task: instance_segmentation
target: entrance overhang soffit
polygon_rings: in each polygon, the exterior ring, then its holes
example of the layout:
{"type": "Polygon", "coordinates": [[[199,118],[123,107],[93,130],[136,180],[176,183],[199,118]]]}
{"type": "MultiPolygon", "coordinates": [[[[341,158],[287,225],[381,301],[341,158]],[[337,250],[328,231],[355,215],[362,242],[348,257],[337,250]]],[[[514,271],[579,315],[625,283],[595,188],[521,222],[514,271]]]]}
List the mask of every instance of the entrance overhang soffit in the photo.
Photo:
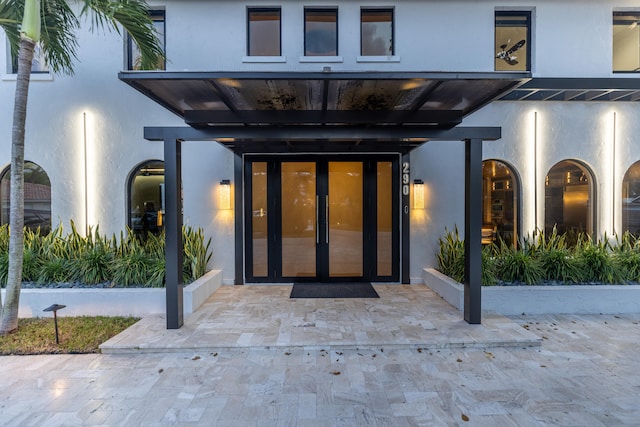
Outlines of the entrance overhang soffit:
{"type": "MultiPolygon", "coordinates": [[[[185,120],[186,125],[199,129],[228,127],[259,128],[260,134],[247,133],[244,138],[288,138],[274,129],[289,129],[289,139],[294,133],[300,138],[322,139],[325,132],[339,134],[348,139],[362,140],[367,138],[400,140],[416,130],[425,131],[449,130],[460,124],[464,117],[525,83],[530,77],[529,73],[433,73],[411,72],[153,72],[121,72],[120,79],[185,120]],[[326,130],[330,128],[343,128],[342,132],[326,130]],[[365,129],[374,129],[378,134],[371,134],[365,129]],[[358,132],[343,131],[347,127],[358,132]],[[297,128],[308,127],[308,131],[297,128]]],[[[224,138],[243,138],[228,134],[224,138]]]]}

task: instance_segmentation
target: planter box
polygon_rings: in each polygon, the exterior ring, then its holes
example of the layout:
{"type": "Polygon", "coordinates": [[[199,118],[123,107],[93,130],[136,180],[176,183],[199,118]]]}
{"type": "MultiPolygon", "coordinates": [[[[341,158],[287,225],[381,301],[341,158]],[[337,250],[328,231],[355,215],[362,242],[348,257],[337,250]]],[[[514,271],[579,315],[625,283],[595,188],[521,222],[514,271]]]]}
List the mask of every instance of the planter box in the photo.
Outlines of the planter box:
{"type": "MultiPolygon", "coordinates": [[[[90,316],[94,315],[115,316],[130,316],[141,317],[157,314],[166,314],[166,294],[164,288],[130,288],[90,289],[71,288],[67,289],[22,289],[20,297],[19,318],[44,317],[43,309],[53,304],[61,304],[67,306],[58,312],[58,316],[90,316]]],[[[184,317],[188,316],[198,309],[221,285],[222,275],[222,270],[215,270],[209,272],[183,289],[183,303],[184,317]]],[[[2,294],[4,303],[4,288],[2,294]]]]}
{"type": "MultiPolygon", "coordinates": [[[[599,314],[640,313],[640,285],[569,285],[567,286],[498,286],[482,287],[482,309],[504,315],[539,314],[599,314]]],[[[445,300],[459,310],[463,310],[464,304],[463,285],[442,274],[434,269],[424,269],[423,277],[424,283],[445,300]]]]}

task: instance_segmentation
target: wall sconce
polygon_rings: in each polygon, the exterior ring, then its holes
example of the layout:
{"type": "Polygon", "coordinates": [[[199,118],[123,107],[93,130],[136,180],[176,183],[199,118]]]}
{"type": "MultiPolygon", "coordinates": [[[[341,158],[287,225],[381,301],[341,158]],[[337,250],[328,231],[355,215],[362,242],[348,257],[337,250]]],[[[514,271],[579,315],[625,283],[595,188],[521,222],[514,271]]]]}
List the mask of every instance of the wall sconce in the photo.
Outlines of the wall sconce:
{"type": "Polygon", "coordinates": [[[425,205],[424,182],[420,179],[415,179],[413,183],[413,209],[425,209],[425,205]]]}
{"type": "Polygon", "coordinates": [[[224,210],[231,210],[231,184],[229,179],[225,179],[220,181],[219,192],[219,209],[224,210]]]}

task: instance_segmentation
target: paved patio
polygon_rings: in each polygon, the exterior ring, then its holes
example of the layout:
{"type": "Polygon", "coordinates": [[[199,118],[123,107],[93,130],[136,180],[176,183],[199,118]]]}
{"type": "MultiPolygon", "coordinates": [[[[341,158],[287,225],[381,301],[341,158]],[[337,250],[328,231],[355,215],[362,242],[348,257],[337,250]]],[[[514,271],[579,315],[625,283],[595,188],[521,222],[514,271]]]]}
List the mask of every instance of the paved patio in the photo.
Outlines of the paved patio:
{"type": "Polygon", "coordinates": [[[0,356],[0,423],[4,426],[221,426],[225,427],[304,426],[336,427],[341,426],[604,426],[637,426],[640,414],[640,314],[625,315],[539,316],[517,316],[510,320],[544,341],[537,347],[456,348],[425,350],[421,348],[327,349],[241,347],[214,352],[188,351],[167,353],[18,356],[0,356]]]}
{"type": "Polygon", "coordinates": [[[177,330],[167,330],[164,316],[146,317],[100,347],[104,353],[174,352],[179,351],[210,352],[242,348],[369,349],[398,349],[489,348],[513,346],[539,346],[542,340],[509,318],[485,312],[481,325],[469,325],[463,319],[462,314],[424,285],[375,285],[380,299],[289,299],[291,285],[223,286],[195,313],[186,319],[183,327],[177,330]]]}

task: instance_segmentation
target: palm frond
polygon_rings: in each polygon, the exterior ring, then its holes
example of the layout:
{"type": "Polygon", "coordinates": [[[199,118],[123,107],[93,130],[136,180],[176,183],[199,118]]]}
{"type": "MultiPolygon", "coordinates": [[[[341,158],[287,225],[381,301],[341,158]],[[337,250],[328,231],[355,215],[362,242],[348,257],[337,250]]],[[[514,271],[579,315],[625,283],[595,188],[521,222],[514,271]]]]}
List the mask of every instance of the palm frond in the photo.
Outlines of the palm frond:
{"type": "Polygon", "coordinates": [[[41,34],[41,45],[48,63],[52,72],[73,75],[73,62],[77,57],[77,49],[78,45],[76,33],[79,27],[79,23],[78,19],[69,6],[68,2],[64,0],[41,0],[42,25],[41,34]]]}
{"type": "Polygon", "coordinates": [[[14,0],[0,0],[0,27],[4,30],[7,37],[8,38],[11,51],[13,57],[17,57],[19,41],[19,25],[21,21],[21,17],[20,10],[24,8],[24,0],[20,1],[14,0]],[[22,3],[22,8],[19,7],[19,3],[22,3]]]}
{"type": "Polygon", "coordinates": [[[140,49],[141,59],[140,68],[148,70],[156,68],[161,59],[164,59],[164,52],[158,34],[148,13],[149,8],[145,0],[85,0],[81,15],[91,15],[92,29],[103,29],[120,33],[120,25],[129,35],[140,49]]]}

